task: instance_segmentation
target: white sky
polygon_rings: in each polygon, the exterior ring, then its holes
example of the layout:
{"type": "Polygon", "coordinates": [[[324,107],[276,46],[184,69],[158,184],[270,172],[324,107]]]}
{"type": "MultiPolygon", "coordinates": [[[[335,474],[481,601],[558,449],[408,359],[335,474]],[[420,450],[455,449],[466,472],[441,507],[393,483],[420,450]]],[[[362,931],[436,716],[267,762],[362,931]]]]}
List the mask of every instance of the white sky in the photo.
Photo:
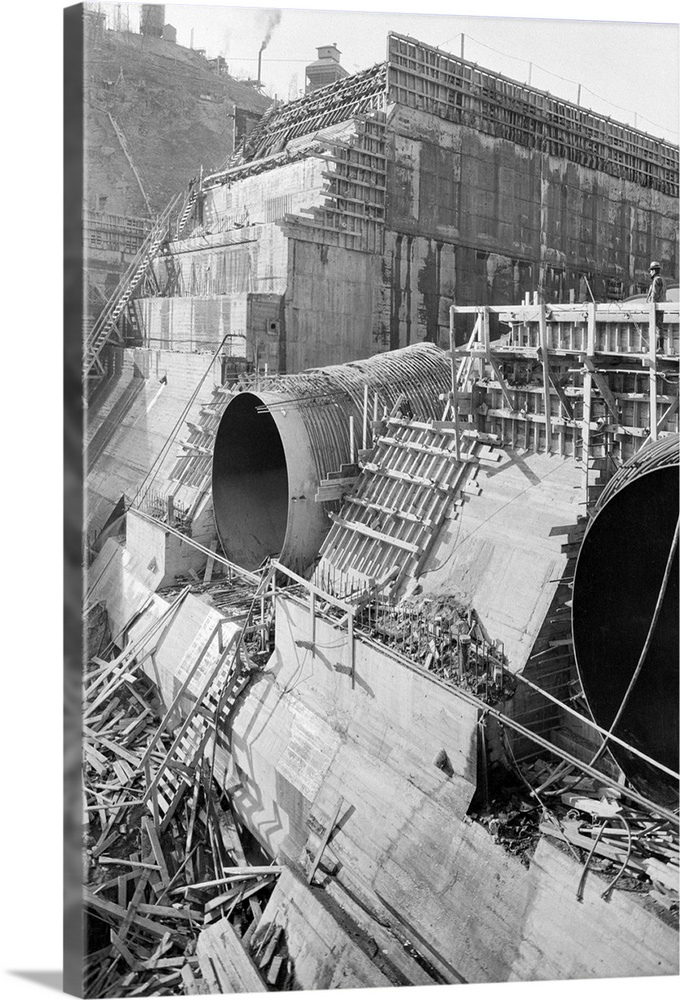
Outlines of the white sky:
{"type": "MultiPolygon", "coordinates": [[[[262,58],[262,78],[267,94],[288,100],[304,90],[305,66],[316,58],[316,47],[335,42],[342,52],[341,63],[351,73],[384,60],[387,31],[396,30],[460,55],[462,33],[465,37],[465,59],[574,102],[581,84],[580,104],[676,143],[679,139],[679,24],[642,23],[633,19],[642,15],[642,6],[624,2],[599,4],[600,17],[610,11],[622,21],[590,20],[594,5],[574,0],[569,5],[570,14],[583,20],[551,20],[531,18],[532,13],[544,13],[548,5],[518,1],[511,6],[518,17],[486,16],[506,11],[508,5],[484,0],[465,6],[477,10],[477,16],[443,16],[437,12],[451,7],[442,3],[387,0],[364,4],[364,12],[335,10],[333,3],[298,1],[296,9],[259,7],[244,0],[241,5],[166,4],[165,20],[176,27],[178,43],[190,47],[193,28],[193,47],[205,49],[209,56],[224,55],[234,77],[256,77],[258,50],[277,11],[281,15],[262,58]],[[429,12],[421,14],[406,13],[410,7],[429,12]]],[[[133,30],[138,28],[141,5],[108,3],[101,5],[133,30]]],[[[657,21],[679,19],[675,3],[659,0],[649,15],[657,21]]]]}

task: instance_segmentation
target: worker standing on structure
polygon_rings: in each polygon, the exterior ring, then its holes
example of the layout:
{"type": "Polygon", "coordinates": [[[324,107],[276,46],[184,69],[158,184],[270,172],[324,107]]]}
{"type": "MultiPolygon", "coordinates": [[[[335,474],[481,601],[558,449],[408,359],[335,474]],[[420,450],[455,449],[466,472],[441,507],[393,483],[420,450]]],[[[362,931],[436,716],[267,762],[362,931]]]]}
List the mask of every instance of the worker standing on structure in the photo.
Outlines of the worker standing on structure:
{"type": "MultiPolygon", "coordinates": [[[[666,284],[664,279],[661,275],[661,265],[657,260],[650,263],[649,269],[651,280],[647,295],[647,303],[653,303],[665,302],[666,298],[666,284]]],[[[663,313],[657,312],[656,334],[657,340],[657,352],[664,354],[663,331],[662,325],[663,319],[663,313]]]]}
{"type": "Polygon", "coordinates": [[[651,282],[647,296],[647,302],[661,302],[666,301],[666,284],[664,279],[661,275],[661,264],[656,261],[652,261],[649,267],[651,282]]]}

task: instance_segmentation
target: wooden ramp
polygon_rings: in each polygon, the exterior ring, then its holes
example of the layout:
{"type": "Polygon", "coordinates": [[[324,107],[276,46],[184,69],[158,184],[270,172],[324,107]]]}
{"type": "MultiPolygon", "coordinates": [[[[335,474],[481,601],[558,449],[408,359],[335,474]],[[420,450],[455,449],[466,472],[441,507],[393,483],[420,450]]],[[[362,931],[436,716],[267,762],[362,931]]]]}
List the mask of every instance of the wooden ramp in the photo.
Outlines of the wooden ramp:
{"type": "Polygon", "coordinates": [[[339,514],[329,513],[333,525],[322,547],[314,582],[329,593],[359,600],[377,586],[385,595],[392,595],[409,580],[417,578],[450,507],[452,498],[474,481],[479,461],[495,461],[488,446],[496,438],[469,430],[463,432],[460,459],[456,457],[456,423],[452,421],[423,422],[392,416],[378,423],[380,433],[369,461],[365,461],[355,488],[348,494],[339,514]]]}

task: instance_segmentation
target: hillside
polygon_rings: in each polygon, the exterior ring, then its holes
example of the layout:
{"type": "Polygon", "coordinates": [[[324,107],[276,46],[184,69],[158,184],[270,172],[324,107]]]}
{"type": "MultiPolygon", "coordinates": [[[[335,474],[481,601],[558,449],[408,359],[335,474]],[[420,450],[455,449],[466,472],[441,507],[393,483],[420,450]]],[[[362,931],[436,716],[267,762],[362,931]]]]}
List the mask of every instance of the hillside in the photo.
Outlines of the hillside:
{"type": "Polygon", "coordinates": [[[203,164],[205,171],[219,167],[233,150],[235,133],[253,122],[272,103],[252,86],[212,72],[205,58],[194,51],[164,40],[136,34],[106,31],[100,43],[85,53],[85,139],[86,201],[88,208],[122,215],[147,216],[149,212],[138,183],[108,114],[113,117],[123,133],[130,157],[144,188],[153,214],[160,211],[177,192],[183,189],[203,164]]]}

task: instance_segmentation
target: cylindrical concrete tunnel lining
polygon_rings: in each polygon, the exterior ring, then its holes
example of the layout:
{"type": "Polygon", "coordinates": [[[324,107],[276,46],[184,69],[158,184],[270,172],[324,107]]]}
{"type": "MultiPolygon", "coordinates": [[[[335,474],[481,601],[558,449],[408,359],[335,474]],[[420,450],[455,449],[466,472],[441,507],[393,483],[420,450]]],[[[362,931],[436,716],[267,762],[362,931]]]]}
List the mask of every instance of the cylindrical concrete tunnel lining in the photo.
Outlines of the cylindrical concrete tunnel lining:
{"type": "Polygon", "coordinates": [[[227,557],[248,569],[256,569],[267,557],[278,556],[287,567],[305,573],[314,561],[330,525],[329,504],[315,501],[321,479],[352,461],[361,445],[365,387],[369,392],[369,420],[372,414],[374,394],[380,398],[379,415],[385,407],[389,412],[400,397],[406,396],[412,415],[418,419],[437,419],[443,407],[438,397],[450,388],[450,358],[433,344],[421,344],[360,361],[269,380],[262,390],[237,393],[227,404],[216,437],[213,460],[213,499],[217,532],[227,557]],[[350,443],[350,419],[354,427],[354,440],[350,443]]]}
{"type": "MultiPolygon", "coordinates": [[[[617,715],[646,642],[669,563],[679,508],[679,492],[676,438],[674,464],[667,464],[673,450],[666,441],[659,450],[647,444],[644,458],[626,465],[609,485],[585,537],[577,563],[573,595],[573,632],[576,658],[583,689],[594,718],[601,726],[609,728],[617,715]]],[[[676,772],[678,768],[678,553],[676,548],[658,617],[643,666],[615,730],[617,736],[676,772]]],[[[612,742],[609,748],[630,780],[646,793],[664,799],[677,798],[677,788],[670,778],[612,742]]]]}
{"type": "Polygon", "coordinates": [[[245,392],[235,397],[228,406],[229,419],[221,422],[215,441],[213,462],[216,467],[230,469],[229,476],[215,476],[213,480],[213,501],[218,530],[227,557],[248,570],[256,569],[267,555],[278,554],[282,548],[286,532],[288,497],[288,478],[284,448],[273,417],[267,412],[257,412],[263,402],[255,393],[245,392]],[[238,526],[238,530],[229,530],[229,525],[238,526]]]}

